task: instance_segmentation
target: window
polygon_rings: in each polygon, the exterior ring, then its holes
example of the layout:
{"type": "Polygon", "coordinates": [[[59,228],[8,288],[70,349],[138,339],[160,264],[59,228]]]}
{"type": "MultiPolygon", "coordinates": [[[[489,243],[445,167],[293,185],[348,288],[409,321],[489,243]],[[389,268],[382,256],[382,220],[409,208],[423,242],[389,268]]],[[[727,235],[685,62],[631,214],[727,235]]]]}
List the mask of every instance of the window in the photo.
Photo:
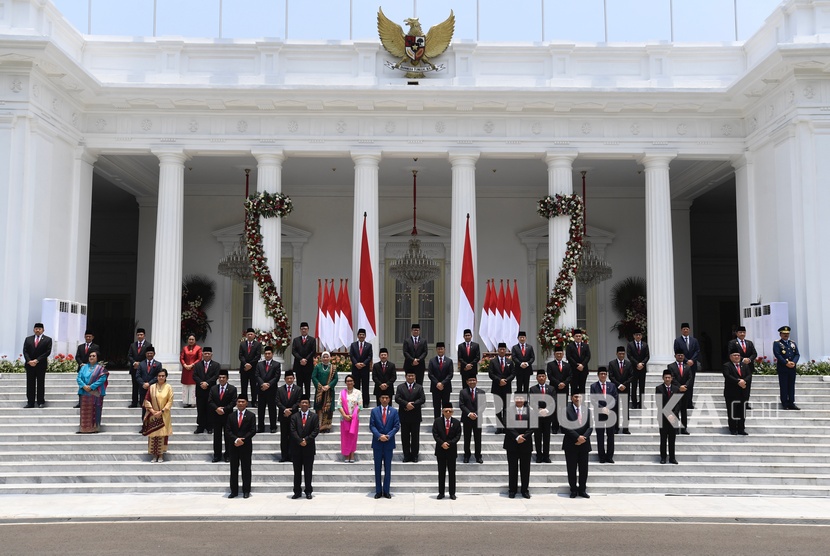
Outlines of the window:
{"type": "Polygon", "coordinates": [[[410,291],[399,281],[395,279],[395,342],[401,344],[410,335],[412,323],[419,323],[421,327],[421,335],[428,343],[433,343],[436,337],[435,330],[435,309],[436,305],[435,286],[435,281],[426,282],[419,290],[410,291]]]}

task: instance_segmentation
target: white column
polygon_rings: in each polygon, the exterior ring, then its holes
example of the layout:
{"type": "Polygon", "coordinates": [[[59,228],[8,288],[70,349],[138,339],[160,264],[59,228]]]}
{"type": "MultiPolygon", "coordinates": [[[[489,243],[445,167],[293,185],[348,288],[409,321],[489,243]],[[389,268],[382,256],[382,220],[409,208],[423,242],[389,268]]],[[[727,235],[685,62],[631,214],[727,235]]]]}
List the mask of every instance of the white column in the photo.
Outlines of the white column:
{"type": "Polygon", "coordinates": [[[181,302],[183,246],[184,194],[184,163],[188,158],[182,149],[176,150],[153,150],[160,161],[158,203],[156,229],[152,325],[149,336],[156,350],[156,357],[169,371],[180,370],[179,357],[180,348],[181,302]]]}
{"type": "MultiPolygon", "coordinates": [[[[452,169],[451,237],[450,252],[451,269],[449,286],[450,296],[450,328],[444,332],[449,348],[447,353],[452,353],[452,347],[458,344],[456,333],[458,324],[462,262],[466,231],[467,214],[470,218],[470,237],[476,293],[478,284],[477,255],[477,228],[476,205],[475,166],[480,154],[476,152],[449,152],[449,159],[452,169]]],[[[473,310],[480,319],[477,299],[474,299],[473,310]]],[[[475,336],[480,321],[476,321],[473,331],[475,336]]]]}
{"type": "MultiPolygon", "coordinates": [[[[537,328],[537,324],[542,320],[538,314],[536,301],[537,291],[537,260],[538,244],[534,243],[526,245],[527,257],[527,292],[526,301],[522,304],[524,317],[526,311],[527,317],[523,320],[531,325],[525,324],[523,329],[527,331],[529,335],[527,340],[531,343],[538,354],[543,355],[538,343],[537,328]]],[[[554,354],[550,354],[551,361],[554,354]]]]}
{"type": "MultiPolygon", "coordinates": [[[[281,193],[281,177],[282,163],[285,158],[281,149],[251,150],[257,161],[257,193],[281,193]]],[[[274,284],[279,293],[281,289],[281,218],[260,218],[260,227],[266,263],[269,267],[274,284]]],[[[254,288],[252,318],[252,326],[256,329],[267,331],[273,330],[274,320],[267,315],[265,310],[266,306],[260,295],[258,286],[254,282],[254,288]]]]}
{"type": "MultiPolygon", "coordinates": [[[[579,154],[573,151],[565,152],[551,152],[546,153],[545,159],[548,169],[548,194],[552,196],[557,194],[564,195],[569,195],[573,193],[573,162],[579,154]]],[[[549,219],[549,283],[547,294],[549,296],[561,268],[566,249],[566,245],[570,238],[570,217],[566,215],[549,219]]],[[[576,297],[576,282],[574,281],[570,298],[560,315],[559,325],[565,327],[575,327],[577,322],[576,297]]]]}
{"type": "Polygon", "coordinates": [[[733,161],[736,183],[736,208],[738,252],[739,289],[740,309],[757,300],[759,290],[757,274],[754,270],[757,266],[757,237],[755,231],[755,209],[756,199],[754,183],[754,166],[753,155],[748,152],[733,161]]]}
{"type": "Polygon", "coordinates": [[[645,154],[640,161],[645,166],[646,238],[646,269],[648,312],[648,340],[651,355],[650,366],[656,368],[663,367],[673,360],[673,341],[677,324],[675,320],[675,304],[670,180],[669,175],[669,164],[676,154],[645,154]]]}
{"type": "Polygon", "coordinates": [[[71,235],[73,239],[69,246],[70,250],[67,257],[69,284],[68,292],[71,300],[87,304],[88,296],[89,264],[91,224],[93,165],[98,158],[82,147],[78,147],[75,152],[71,202],[72,228],[71,235]]]}
{"type": "Polygon", "coordinates": [[[383,345],[383,327],[379,317],[380,273],[379,246],[379,188],[378,181],[379,163],[382,157],[381,151],[353,151],[351,154],[355,167],[353,229],[352,279],[350,286],[350,296],[353,312],[353,319],[355,338],[357,330],[357,317],[360,303],[358,287],[359,286],[362,233],[365,213],[370,256],[373,268],[375,325],[377,338],[372,340],[374,356],[377,360],[379,347],[383,345]]]}

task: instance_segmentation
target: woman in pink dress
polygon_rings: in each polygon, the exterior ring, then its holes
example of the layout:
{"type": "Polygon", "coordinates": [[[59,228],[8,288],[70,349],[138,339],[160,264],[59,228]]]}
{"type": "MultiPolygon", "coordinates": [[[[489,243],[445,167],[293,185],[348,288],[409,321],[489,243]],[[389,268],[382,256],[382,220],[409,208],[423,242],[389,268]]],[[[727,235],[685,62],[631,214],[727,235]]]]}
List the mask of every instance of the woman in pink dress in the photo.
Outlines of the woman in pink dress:
{"type": "Polygon", "coordinates": [[[360,391],[354,387],[355,382],[352,375],[347,375],[345,379],[346,388],[342,389],[336,399],[336,408],[339,412],[341,417],[341,452],[346,463],[353,463],[356,450],[359,428],[359,412],[361,408],[362,395],[360,391]]]}
{"type": "Polygon", "coordinates": [[[180,362],[182,366],[181,378],[182,388],[182,402],[185,407],[194,407],[196,402],[195,395],[195,382],[193,378],[192,371],[195,364],[203,359],[201,347],[196,344],[196,336],[192,334],[187,337],[187,343],[182,349],[180,355],[180,362]]]}

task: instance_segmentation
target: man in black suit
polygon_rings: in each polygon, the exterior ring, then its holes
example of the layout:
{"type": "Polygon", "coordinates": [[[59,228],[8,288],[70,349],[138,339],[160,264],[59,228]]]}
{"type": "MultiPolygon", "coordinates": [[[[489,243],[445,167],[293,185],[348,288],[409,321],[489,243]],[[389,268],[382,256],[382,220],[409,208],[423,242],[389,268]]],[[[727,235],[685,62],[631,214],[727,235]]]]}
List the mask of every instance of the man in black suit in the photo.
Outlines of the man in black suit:
{"type": "Polygon", "coordinates": [[[34,335],[27,337],[24,341],[22,353],[26,370],[27,402],[25,408],[34,408],[36,403],[39,408],[45,407],[45,396],[44,392],[46,371],[48,366],[48,359],[52,349],[52,339],[44,334],[44,324],[35,322],[33,329],[34,335]]]}
{"type": "Polygon", "coordinates": [[[565,408],[569,397],[569,387],[572,377],[571,367],[569,363],[563,360],[564,356],[564,348],[561,344],[557,344],[554,348],[554,360],[547,364],[546,371],[550,384],[555,394],[557,411],[555,411],[551,425],[551,434],[558,434],[560,431],[559,416],[559,407],[565,408]]]}
{"type": "Polygon", "coordinates": [[[229,448],[230,456],[230,493],[228,498],[234,498],[238,496],[238,478],[240,464],[242,469],[243,498],[249,498],[251,489],[252,438],[256,433],[256,416],[251,412],[247,411],[247,398],[241,395],[236,402],[236,412],[227,419],[225,432],[226,436],[226,444],[229,448]]]}
{"type": "Polygon", "coordinates": [[[572,333],[573,341],[569,343],[566,349],[566,358],[570,365],[572,374],[571,385],[571,393],[585,393],[587,378],[589,373],[589,369],[588,365],[591,358],[590,348],[587,343],[583,342],[583,335],[581,329],[574,329],[572,333]]]}
{"type": "Polygon", "coordinates": [[[311,377],[314,365],[313,359],[316,352],[316,339],[308,334],[309,330],[309,326],[307,322],[301,322],[300,327],[301,335],[293,339],[292,346],[293,370],[297,384],[302,389],[305,395],[310,396],[311,377]]]}
{"type": "Polygon", "coordinates": [[[675,339],[674,344],[675,353],[680,349],[684,356],[684,363],[692,379],[686,383],[687,389],[684,398],[686,409],[694,409],[693,397],[694,385],[694,377],[699,369],[700,349],[700,345],[697,339],[691,336],[689,323],[681,323],[681,335],[675,339]]]}
{"type": "Polygon", "coordinates": [[[680,392],[684,394],[679,408],[682,427],[680,434],[690,434],[687,429],[688,417],[688,412],[690,397],[690,386],[694,380],[694,367],[685,364],[684,350],[676,345],[675,350],[675,362],[668,365],[667,369],[671,372],[673,379],[673,383],[678,386],[680,392]]]}
{"type": "Polygon", "coordinates": [[[280,452],[279,463],[290,461],[290,419],[299,409],[299,404],[302,393],[302,388],[294,384],[295,378],[293,371],[287,370],[284,378],[285,384],[277,389],[277,403],[280,427],[280,452]]]}
{"type": "Polygon", "coordinates": [[[596,408],[597,420],[596,427],[599,461],[601,463],[615,463],[613,459],[615,445],[614,441],[619,421],[618,410],[620,404],[618,391],[613,383],[608,380],[608,373],[606,367],[599,367],[597,372],[599,380],[590,386],[591,401],[596,408]]]}
{"type": "Polygon", "coordinates": [[[538,422],[535,437],[536,463],[552,463],[550,456],[550,440],[553,421],[556,415],[556,393],[552,387],[547,384],[547,375],[545,370],[539,369],[536,374],[536,384],[529,389],[529,395],[531,406],[537,408],[538,422]]]}
{"type": "Polygon", "coordinates": [[[193,434],[200,434],[204,432],[213,433],[213,417],[208,407],[211,388],[217,383],[219,373],[221,366],[216,362],[212,362],[212,348],[206,345],[202,350],[203,359],[194,365],[192,371],[196,389],[197,427],[193,434]]]}
{"type": "MultiPolygon", "coordinates": [[[[94,336],[91,330],[87,329],[84,334],[84,343],[79,344],[76,351],[75,360],[79,370],[83,365],[88,363],[89,355],[90,352],[98,352],[100,355],[100,347],[94,341],[94,336]]],[[[80,408],[80,395],[79,398],[79,403],[73,408],[80,408]]]]}
{"type": "Polygon", "coordinates": [[[589,454],[591,450],[590,437],[593,431],[591,424],[591,413],[589,408],[582,404],[582,394],[575,393],[571,397],[571,401],[566,410],[566,423],[561,423],[561,427],[564,432],[562,446],[565,457],[571,498],[581,497],[590,498],[586,490],[589,454]]]}
{"type": "MultiPolygon", "coordinates": [[[[155,351],[153,346],[150,345],[145,348],[146,359],[140,362],[139,366],[136,372],[136,381],[138,384],[141,395],[143,401],[151,385],[157,383],[157,375],[162,369],[162,364],[158,361],[154,359],[155,351]]],[[[142,422],[146,409],[142,406],[142,422]]]]}
{"type": "Polygon", "coordinates": [[[678,464],[675,455],[675,445],[677,430],[680,425],[678,414],[683,403],[681,389],[673,381],[672,371],[665,369],[662,375],[663,383],[657,386],[655,392],[655,404],[657,408],[657,417],[660,424],[660,464],[667,464],[667,456],[672,464],[678,464]]]}
{"type": "Polygon", "coordinates": [[[411,324],[411,337],[404,340],[402,348],[404,359],[404,370],[408,372],[410,370],[414,371],[416,377],[416,381],[419,385],[423,385],[426,366],[426,361],[428,353],[428,345],[427,341],[420,337],[420,324],[411,324]]]}
{"type": "MultiPolygon", "coordinates": [[[[735,331],[736,338],[730,341],[726,352],[731,354],[733,349],[737,346],[741,351],[741,361],[748,369],[751,377],[755,371],[754,365],[758,356],[757,351],[752,341],[746,339],[746,328],[743,326],[738,326],[735,331]]],[[[745,405],[745,410],[750,410],[751,407],[748,401],[751,395],[751,381],[747,384],[746,391],[746,395],[747,401],[745,405]]]]}
{"type": "Polygon", "coordinates": [[[400,430],[403,456],[403,462],[417,462],[419,454],[419,442],[420,424],[422,420],[422,407],[425,403],[425,394],[422,386],[416,382],[415,370],[407,370],[406,375],[406,381],[398,386],[395,395],[395,400],[399,407],[400,430]]]}
{"type": "Polygon", "coordinates": [[[630,434],[629,427],[629,398],[631,387],[631,383],[633,376],[633,366],[626,358],[626,348],[618,345],[615,359],[609,362],[608,367],[610,381],[616,386],[619,395],[617,413],[622,434],[630,434]]]}
{"type": "Polygon", "coordinates": [[[151,344],[146,338],[145,328],[136,328],[136,342],[131,344],[128,353],[129,371],[131,378],[132,388],[130,408],[136,408],[143,404],[143,400],[145,393],[140,386],[136,379],[136,376],[140,363],[146,359],[146,350],[151,344]]]}
{"type": "Polygon", "coordinates": [[[498,399],[496,408],[499,421],[497,424],[496,434],[501,434],[504,432],[506,411],[507,409],[507,397],[512,391],[512,382],[515,377],[515,368],[512,361],[506,356],[507,350],[506,343],[502,342],[498,344],[498,355],[490,361],[489,377],[492,381],[491,388],[491,393],[498,399]]]}
{"type": "Polygon", "coordinates": [[[739,345],[735,345],[730,353],[730,361],[723,365],[724,387],[723,394],[726,402],[729,431],[733,435],[747,435],[745,428],[745,406],[749,398],[749,389],[752,379],[752,374],[749,366],[744,364],[742,358],[744,354],[739,345]]]}
{"type": "Polygon", "coordinates": [[[221,461],[229,462],[229,445],[226,444],[224,453],[222,445],[227,420],[236,405],[237,397],[237,390],[235,386],[228,383],[229,374],[227,370],[220,370],[218,374],[218,383],[211,387],[208,402],[208,408],[213,420],[213,433],[214,437],[213,448],[213,463],[221,461]]]}
{"type": "Polygon", "coordinates": [[[432,398],[435,420],[442,414],[442,408],[450,401],[450,397],[452,390],[452,379],[454,372],[452,360],[445,356],[445,346],[444,342],[436,342],[436,356],[431,359],[428,366],[428,375],[430,382],[430,390],[432,398]]]}
{"type": "Polygon", "coordinates": [[[642,409],[642,399],[645,394],[645,390],[647,367],[650,356],[649,348],[646,342],[643,341],[643,335],[641,329],[634,332],[633,340],[627,344],[626,353],[628,359],[632,365],[632,378],[630,389],[631,407],[637,409],[642,409]]]}
{"type": "Polygon", "coordinates": [[[453,417],[453,408],[451,403],[446,403],[443,409],[443,416],[436,418],[433,425],[432,434],[436,442],[435,454],[437,459],[438,469],[439,492],[437,499],[443,499],[445,495],[445,478],[448,471],[449,475],[449,496],[451,500],[456,500],[456,471],[457,445],[461,437],[461,423],[453,417]]]}
{"type": "Polygon", "coordinates": [[[390,398],[394,396],[394,384],[397,378],[396,367],[394,363],[388,360],[388,351],[385,347],[379,349],[379,355],[380,361],[374,364],[372,368],[372,376],[374,384],[374,395],[376,398],[376,404],[380,406],[380,395],[384,393],[390,395],[390,398]]]}
{"type": "Polygon", "coordinates": [[[457,354],[457,361],[462,379],[465,383],[470,376],[475,376],[478,371],[478,367],[481,357],[480,347],[478,343],[472,341],[472,333],[470,329],[465,329],[463,333],[464,341],[458,345],[457,354]]]}
{"type": "Polygon", "coordinates": [[[277,361],[273,361],[273,348],[268,346],[263,349],[265,359],[257,364],[256,375],[256,382],[259,395],[258,427],[257,432],[262,433],[265,429],[265,413],[267,408],[269,416],[270,431],[273,435],[277,430],[277,412],[276,395],[278,382],[281,376],[281,364],[277,361]]]}
{"type": "Polygon", "coordinates": [[[508,479],[509,483],[508,494],[509,498],[514,498],[518,490],[518,484],[519,474],[521,478],[521,494],[525,499],[530,499],[529,486],[530,468],[533,445],[532,437],[534,433],[531,423],[529,408],[525,405],[525,394],[515,394],[515,408],[507,411],[507,421],[505,425],[505,436],[502,447],[506,450],[508,463],[508,479]]]}
{"type": "Polygon", "coordinates": [[[312,499],[313,488],[312,484],[313,474],[313,466],[316,453],[316,438],[319,433],[319,419],[316,413],[309,410],[310,405],[308,396],[303,395],[297,412],[291,417],[290,424],[291,451],[294,473],[294,484],[292,500],[301,498],[303,477],[305,481],[305,494],[307,499],[312,499]]]}
{"type": "Polygon", "coordinates": [[[372,344],[365,341],[366,335],[365,329],[360,328],[357,333],[358,340],[352,343],[349,348],[349,355],[353,368],[353,376],[356,381],[355,386],[361,391],[363,398],[363,407],[368,409],[370,397],[369,391],[370,379],[370,372],[372,367],[373,355],[373,349],[372,344]]]}
{"type": "Polygon", "coordinates": [[[474,436],[475,441],[475,458],[477,463],[483,463],[482,452],[482,430],[484,418],[483,412],[486,407],[486,394],[484,390],[477,387],[477,377],[473,375],[466,379],[467,388],[462,388],[459,397],[459,403],[464,436],[464,463],[469,463],[471,455],[470,440],[474,436]]]}
{"type": "Polygon", "coordinates": [[[246,339],[240,343],[238,356],[240,364],[241,395],[247,397],[248,393],[248,385],[251,384],[251,406],[257,408],[258,392],[256,386],[256,366],[260,359],[262,346],[260,342],[256,340],[256,331],[252,328],[248,328],[246,332],[246,339]]]}
{"type": "Polygon", "coordinates": [[[529,388],[530,378],[533,374],[533,364],[535,361],[535,354],[532,346],[526,344],[527,336],[525,331],[518,332],[518,343],[512,347],[511,354],[511,358],[516,369],[516,393],[527,393],[529,388]]]}

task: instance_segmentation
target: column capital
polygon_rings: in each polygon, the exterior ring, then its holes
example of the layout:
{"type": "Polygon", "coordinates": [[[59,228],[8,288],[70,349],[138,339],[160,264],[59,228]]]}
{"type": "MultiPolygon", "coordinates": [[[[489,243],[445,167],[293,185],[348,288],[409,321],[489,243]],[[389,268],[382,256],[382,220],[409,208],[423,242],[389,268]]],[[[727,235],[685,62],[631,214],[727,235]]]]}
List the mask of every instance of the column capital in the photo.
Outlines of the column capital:
{"type": "Polygon", "coordinates": [[[191,158],[182,148],[152,148],[151,153],[158,157],[162,164],[183,164],[191,158]]]}
{"type": "Polygon", "coordinates": [[[578,151],[572,150],[566,151],[546,151],[545,153],[544,160],[549,169],[552,168],[563,168],[572,169],[573,162],[578,156],[578,151]]]}
{"type": "Polygon", "coordinates": [[[448,151],[448,159],[453,167],[460,166],[470,166],[474,167],[480,156],[480,151],[459,150],[457,151],[448,151]]]}
{"type": "Polygon", "coordinates": [[[77,146],[74,151],[75,159],[80,160],[88,164],[93,165],[97,160],[99,155],[98,151],[94,151],[82,146],[77,146]]]}
{"type": "Polygon", "coordinates": [[[362,166],[377,167],[382,158],[382,151],[378,150],[356,150],[350,151],[350,155],[356,166],[362,166]]]}
{"type": "Polygon", "coordinates": [[[677,152],[646,152],[637,159],[637,162],[643,165],[647,169],[667,168],[672,160],[677,156],[677,152]]]}
{"type": "Polygon", "coordinates": [[[735,156],[730,159],[731,164],[735,170],[740,170],[750,164],[754,163],[754,154],[748,151],[746,152],[735,156]]]}
{"type": "Polygon", "coordinates": [[[268,165],[272,165],[281,166],[286,157],[283,150],[280,148],[255,148],[250,151],[256,160],[259,166],[268,165]]]}

